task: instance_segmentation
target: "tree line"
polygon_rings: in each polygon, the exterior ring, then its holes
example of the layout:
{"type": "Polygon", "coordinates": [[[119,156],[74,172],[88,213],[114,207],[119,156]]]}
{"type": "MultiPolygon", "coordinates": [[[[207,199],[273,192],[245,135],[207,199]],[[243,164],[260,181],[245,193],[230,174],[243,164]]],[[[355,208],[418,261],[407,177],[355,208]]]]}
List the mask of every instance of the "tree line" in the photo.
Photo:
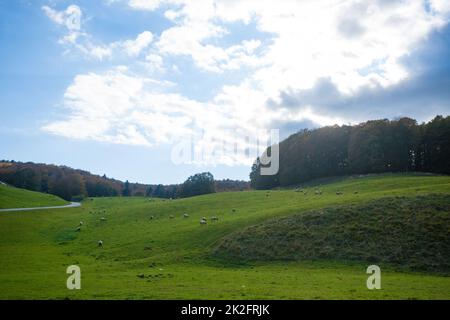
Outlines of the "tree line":
{"type": "Polygon", "coordinates": [[[251,188],[249,182],[244,181],[226,180],[215,181],[211,173],[202,173],[189,177],[184,184],[180,184],[164,185],[160,184],[152,184],[132,183],[128,181],[123,182],[115,179],[109,178],[105,175],[101,176],[92,174],[87,171],[75,169],[65,166],[60,166],[28,162],[24,163],[14,161],[0,160],[0,180],[15,187],[41,192],[53,194],[58,196],[66,200],[80,200],[86,197],[138,196],[156,197],[163,198],[177,198],[213,192],[244,190],[251,188]]]}
{"type": "MultiPolygon", "coordinates": [[[[450,117],[437,116],[427,123],[418,124],[416,120],[404,117],[397,120],[389,120],[385,119],[368,121],[357,125],[329,126],[311,130],[306,129],[290,136],[279,144],[279,170],[277,174],[272,176],[265,176],[260,174],[261,162],[257,158],[250,172],[251,187],[257,189],[265,189],[302,183],[317,178],[354,174],[361,174],[391,172],[426,172],[446,174],[450,174],[450,117]]],[[[266,151],[270,156],[271,146],[266,151]]]]}

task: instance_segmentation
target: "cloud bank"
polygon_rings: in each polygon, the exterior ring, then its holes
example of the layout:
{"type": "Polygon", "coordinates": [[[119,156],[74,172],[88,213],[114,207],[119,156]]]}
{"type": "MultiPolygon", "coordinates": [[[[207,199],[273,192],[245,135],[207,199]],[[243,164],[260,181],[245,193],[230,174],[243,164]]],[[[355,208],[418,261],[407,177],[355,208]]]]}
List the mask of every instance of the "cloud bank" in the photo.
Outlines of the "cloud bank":
{"type": "MultiPolygon", "coordinates": [[[[111,66],[110,71],[77,75],[63,96],[64,116],[45,125],[42,130],[65,137],[154,147],[163,144],[172,144],[184,137],[202,132],[225,139],[231,139],[230,130],[241,132],[240,148],[252,147],[247,138],[256,135],[263,129],[282,128],[282,136],[305,127],[349,123],[375,118],[407,115],[426,120],[436,113],[449,114],[449,72],[436,61],[436,67],[428,70],[424,61],[406,61],[431,43],[438,32],[446,34],[450,11],[450,2],[441,0],[427,1],[410,0],[406,1],[303,1],[287,0],[276,3],[266,0],[135,0],[107,2],[111,6],[125,3],[130,9],[158,13],[172,24],[160,33],[145,30],[133,39],[118,40],[112,43],[93,42],[83,29],[81,9],[73,5],[61,11],[46,7],[41,8],[48,17],[67,32],[60,41],[87,56],[101,60],[107,58],[113,64],[117,56],[128,56],[131,64],[119,67],[111,66]],[[206,101],[182,92],[183,82],[172,84],[165,77],[180,69],[173,61],[190,60],[194,70],[203,77],[230,79],[237,73],[241,76],[239,82],[222,83],[212,98],[206,101]],[[244,38],[228,43],[236,25],[243,26],[244,38]],[[245,38],[245,29],[255,25],[259,38],[250,33],[245,38]],[[132,68],[137,62],[146,67],[144,73],[132,68]],[[80,18],[80,25],[70,23],[75,15],[80,18]]],[[[244,163],[245,159],[229,159],[222,157],[212,161],[218,164],[244,163]]]]}

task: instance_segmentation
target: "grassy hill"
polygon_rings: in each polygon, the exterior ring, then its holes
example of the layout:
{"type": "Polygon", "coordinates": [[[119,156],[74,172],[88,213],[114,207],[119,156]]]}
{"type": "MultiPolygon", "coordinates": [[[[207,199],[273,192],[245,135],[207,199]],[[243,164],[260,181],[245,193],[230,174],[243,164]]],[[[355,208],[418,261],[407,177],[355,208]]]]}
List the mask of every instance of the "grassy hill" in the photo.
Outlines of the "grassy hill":
{"type": "MultiPolygon", "coordinates": [[[[450,176],[388,174],[359,177],[350,177],[318,186],[305,186],[302,193],[295,190],[253,191],[221,193],[176,200],[165,200],[142,198],[105,198],[87,199],[80,208],[61,209],[49,211],[0,213],[0,298],[111,299],[178,299],[182,298],[205,299],[335,299],[339,298],[360,299],[450,299],[450,277],[431,272],[420,272],[399,268],[392,262],[377,258],[369,260],[382,268],[382,289],[371,291],[366,288],[368,262],[360,257],[324,256],[320,259],[310,256],[300,260],[284,261],[270,258],[263,261],[244,261],[240,259],[222,259],[214,256],[214,249],[227,238],[250,227],[275,219],[297,219],[306,212],[307,219],[313,219],[313,212],[334,210],[334,223],[360,221],[347,216],[340,222],[338,218],[341,206],[353,206],[355,215],[360,217],[359,206],[382,203],[397,197],[416,203],[417,197],[424,197],[432,202],[430,219],[423,226],[432,226],[429,232],[440,230],[438,236],[448,236],[448,224],[448,210],[435,215],[436,202],[445,201],[450,194],[450,176]],[[73,264],[80,265],[82,276],[82,290],[66,290],[66,267],[73,264]],[[204,216],[208,219],[208,225],[200,225],[199,220],[204,216]],[[84,222],[81,231],[75,231],[80,221],[84,222]],[[104,241],[103,249],[97,246],[98,239],[104,241]],[[322,195],[314,195],[315,188],[320,188],[322,195]],[[211,222],[212,215],[220,219],[216,222],[211,222]],[[182,216],[188,212],[188,219],[182,216]]],[[[382,219],[384,212],[379,212],[369,223],[381,225],[390,219],[382,219]]],[[[400,236],[411,237],[411,241],[423,241],[417,235],[426,232],[419,228],[419,232],[400,236]]],[[[386,214],[395,215],[397,203],[392,203],[393,209],[386,214]]],[[[402,218],[393,218],[389,223],[393,226],[402,218]]],[[[417,219],[425,218],[425,213],[419,213],[417,219]]],[[[267,241],[260,245],[270,248],[267,241]]],[[[355,226],[347,226],[347,230],[351,230],[355,226]]]]}
{"type": "Polygon", "coordinates": [[[215,250],[215,255],[227,259],[233,258],[238,261],[247,260],[331,260],[346,260],[365,261],[369,264],[374,263],[390,264],[415,270],[450,273],[450,195],[431,195],[405,197],[383,198],[363,204],[333,207],[307,212],[269,221],[249,227],[234,233],[223,240],[215,250]]]}
{"type": "Polygon", "coordinates": [[[67,204],[67,202],[56,196],[22,189],[17,188],[0,184],[0,209],[13,208],[35,207],[46,206],[55,206],[67,204]]]}

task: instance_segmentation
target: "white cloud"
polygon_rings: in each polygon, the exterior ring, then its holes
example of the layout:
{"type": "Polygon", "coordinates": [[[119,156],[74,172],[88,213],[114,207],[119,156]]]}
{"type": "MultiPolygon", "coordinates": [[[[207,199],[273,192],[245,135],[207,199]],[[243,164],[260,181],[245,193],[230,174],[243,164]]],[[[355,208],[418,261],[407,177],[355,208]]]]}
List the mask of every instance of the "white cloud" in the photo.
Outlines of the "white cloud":
{"type": "Polygon", "coordinates": [[[409,73],[401,66],[400,59],[411,52],[419,41],[423,40],[430,32],[447,22],[448,1],[442,0],[430,1],[434,12],[427,12],[422,0],[413,0],[394,2],[384,1],[296,0],[285,0],[275,4],[268,0],[255,1],[251,0],[169,0],[153,1],[139,0],[139,5],[130,3],[133,7],[148,10],[155,10],[163,3],[174,7],[165,11],[165,16],[175,22],[176,26],[169,28],[162,33],[157,45],[162,54],[183,55],[190,55],[198,67],[206,70],[218,72],[237,69],[243,65],[260,66],[266,64],[272,66],[263,68],[252,77],[265,88],[276,94],[281,87],[294,86],[301,88],[311,87],[320,77],[331,77],[341,90],[348,93],[366,85],[377,83],[383,86],[393,85],[407,78],[409,73]],[[229,23],[239,21],[248,23],[253,19],[257,24],[258,29],[271,35],[273,43],[265,47],[265,56],[261,57],[254,53],[241,54],[237,57],[231,56],[232,48],[225,48],[209,43],[210,39],[219,38],[228,32],[221,22],[229,23]],[[361,76],[361,69],[367,69],[376,62],[379,68],[361,76]]]}
{"type": "Polygon", "coordinates": [[[76,5],[69,5],[66,10],[62,11],[58,11],[51,8],[47,6],[43,6],[42,9],[47,16],[54,22],[60,25],[65,25],[68,30],[73,31],[79,31],[81,27],[81,22],[82,12],[80,8],[76,5]]]}
{"type": "MultiPolygon", "coordinates": [[[[90,53],[90,50],[89,50],[83,46],[81,47],[77,40],[87,35],[81,31],[81,27],[82,11],[80,7],[76,5],[69,5],[65,10],[59,11],[52,8],[48,6],[42,6],[43,11],[49,19],[58,25],[65,27],[67,33],[57,41],[62,44],[66,44],[71,45],[80,49],[86,53],[90,53]]],[[[94,52],[94,56],[97,55],[98,57],[98,52],[94,52]]]]}
{"type": "MultiPolygon", "coordinates": [[[[49,132],[69,137],[148,146],[174,142],[178,139],[203,130],[211,136],[224,137],[231,140],[230,129],[253,134],[275,123],[309,121],[323,125],[353,122],[358,117],[342,119],[335,113],[321,114],[317,106],[311,105],[294,108],[283,106],[282,92],[303,92],[314,87],[320,79],[329,79],[341,96],[350,97],[363,88],[389,88],[409,79],[411,71],[401,63],[403,58],[411,54],[430,33],[448,23],[449,13],[448,1],[432,0],[428,9],[420,0],[393,1],[285,0],[275,3],[268,0],[131,0],[127,2],[133,9],[154,10],[164,7],[164,16],[175,24],[157,36],[148,31],[142,33],[134,40],[117,41],[107,45],[85,46],[86,51],[101,58],[112,56],[114,51],[120,49],[131,56],[138,56],[148,69],[164,71],[164,61],[171,61],[170,71],[179,72],[172,59],[181,56],[188,56],[200,70],[215,73],[242,71],[242,67],[247,66],[245,79],[234,85],[224,85],[211,101],[200,102],[169,91],[165,84],[121,69],[102,74],[78,75],[64,96],[64,106],[69,109],[69,117],[49,124],[43,128],[49,132]],[[265,36],[264,41],[253,38],[225,46],[220,41],[231,32],[228,26],[236,21],[248,26],[252,21],[259,32],[265,36]]],[[[64,25],[63,14],[47,10],[47,15],[58,24],[64,25]]],[[[223,157],[216,161],[230,164],[230,158],[223,157]]],[[[77,36],[68,37],[67,41],[78,43],[77,36]]],[[[215,145],[205,138],[200,143],[215,145]]]]}
{"type": "Polygon", "coordinates": [[[446,0],[430,0],[431,8],[437,12],[443,13],[447,13],[450,12],[450,1],[446,0]]]}
{"type": "Polygon", "coordinates": [[[131,56],[136,56],[140,54],[143,49],[147,48],[150,43],[152,42],[153,38],[153,34],[149,31],[145,31],[140,34],[139,34],[135,40],[127,40],[121,44],[123,47],[126,53],[131,56]]]}
{"type": "Polygon", "coordinates": [[[153,10],[157,9],[162,1],[158,0],[129,0],[129,6],[136,9],[153,10]]]}
{"type": "Polygon", "coordinates": [[[163,59],[160,55],[153,53],[149,53],[145,58],[145,65],[151,70],[149,71],[165,72],[165,68],[163,66],[164,64],[163,59]]]}
{"type": "Polygon", "coordinates": [[[43,129],[51,133],[79,139],[90,139],[118,143],[128,143],[136,145],[145,145],[158,144],[169,139],[169,134],[177,135],[185,132],[186,128],[181,127],[177,130],[178,126],[187,123],[189,113],[194,110],[198,111],[200,107],[196,103],[177,95],[167,95],[159,93],[156,88],[164,88],[165,84],[155,80],[129,74],[125,67],[120,67],[103,74],[91,73],[77,76],[74,81],[67,89],[64,95],[64,108],[70,112],[71,116],[66,119],[47,124],[43,129]],[[180,113],[180,117],[171,117],[170,113],[180,113]],[[76,130],[80,127],[84,130],[76,130]]]}
{"type": "Polygon", "coordinates": [[[92,46],[87,52],[89,55],[99,60],[103,60],[104,58],[109,57],[112,55],[112,51],[110,47],[100,46],[92,46]]]}
{"type": "MultiPolygon", "coordinates": [[[[91,73],[77,76],[65,92],[63,104],[66,116],[61,119],[46,124],[42,129],[47,132],[75,139],[85,139],[111,143],[147,146],[154,146],[166,143],[173,144],[188,137],[197,137],[197,147],[212,148],[221,148],[224,140],[238,143],[241,149],[248,147],[255,147],[252,143],[245,140],[245,135],[254,137],[260,128],[254,125],[253,113],[249,112],[244,117],[236,111],[236,106],[223,101],[203,103],[184,97],[178,94],[166,92],[167,83],[129,73],[125,67],[119,67],[103,74],[91,73]],[[241,132],[237,140],[232,133],[236,131],[241,132]]],[[[246,163],[250,164],[253,159],[241,155],[227,154],[218,159],[201,159],[201,163],[218,164],[246,163]]],[[[253,102],[250,98],[246,102],[253,102]]]]}
{"type": "Polygon", "coordinates": [[[162,33],[159,40],[156,45],[160,53],[166,55],[173,55],[177,56],[181,55],[190,56],[198,67],[205,70],[213,72],[222,72],[226,70],[234,70],[238,69],[242,66],[258,66],[261,62],[255,52],[261,43],[259,40],[245,40],[241,43],[225,48],[210,44],[204,44],[203,42],[208,39],[221,36],[225,33],[224,29],[209,23],[193,24],[176,26],[166,30],[162,33]]]}
{"type": "Polygon", "coordinates": [[[58,25],[65,27],[66,33],[57,41],[61,44],[70,46],[80,51],[87,56],[95,58],[100,60],[111,55],[111,49],[105,46],[92,44],[89,39],[89,35],[82,31],[82,11],[80,7],[76,5],[69,5],[65,10],[59,11],[47,6],[43,6],[42,9],[49,19],[58,25]]]}
{"type": "Polygon", "coordinates": [[[141,33],[134,39],[130,39],[122,41],[115,41],[111,43],[105,44],[92,41],[92,36],[82,30],[81,20],[82,16],[82,12],[81,8],[75,5],[71,5],[61,12],[47,6],[42,7],[43,12],[47,15],[47,17],[58,25],[63,26],[67,29],[67,33],[60,38],[58,42],[64,45],[68,45],[82,53],[86,56],[97,60],[101,60],[112,57],[114,52],[115,51],[119,50],[132,57],[136,57],[145,49],[150,45],[153,40],[153,34],[149,31],[145,31],[141,33]]]}

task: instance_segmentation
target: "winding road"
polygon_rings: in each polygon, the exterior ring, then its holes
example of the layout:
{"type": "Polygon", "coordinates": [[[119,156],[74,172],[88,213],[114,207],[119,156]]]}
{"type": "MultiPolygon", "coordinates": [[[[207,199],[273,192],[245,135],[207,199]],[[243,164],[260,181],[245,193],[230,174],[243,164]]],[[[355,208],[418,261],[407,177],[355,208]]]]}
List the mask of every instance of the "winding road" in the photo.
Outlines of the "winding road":
{"type": "Polygon", "coordinates": [[[44,207],[24,208],[16,208],[4,209],[0,209],[0,212],[4,212],[21,211],[42,210],[49,209],[60,209],[67,208],[80,207],[81,205],[81,203],[75,202],[71,202],[70,204],[61,206],[50,206],[44,207]]]}

